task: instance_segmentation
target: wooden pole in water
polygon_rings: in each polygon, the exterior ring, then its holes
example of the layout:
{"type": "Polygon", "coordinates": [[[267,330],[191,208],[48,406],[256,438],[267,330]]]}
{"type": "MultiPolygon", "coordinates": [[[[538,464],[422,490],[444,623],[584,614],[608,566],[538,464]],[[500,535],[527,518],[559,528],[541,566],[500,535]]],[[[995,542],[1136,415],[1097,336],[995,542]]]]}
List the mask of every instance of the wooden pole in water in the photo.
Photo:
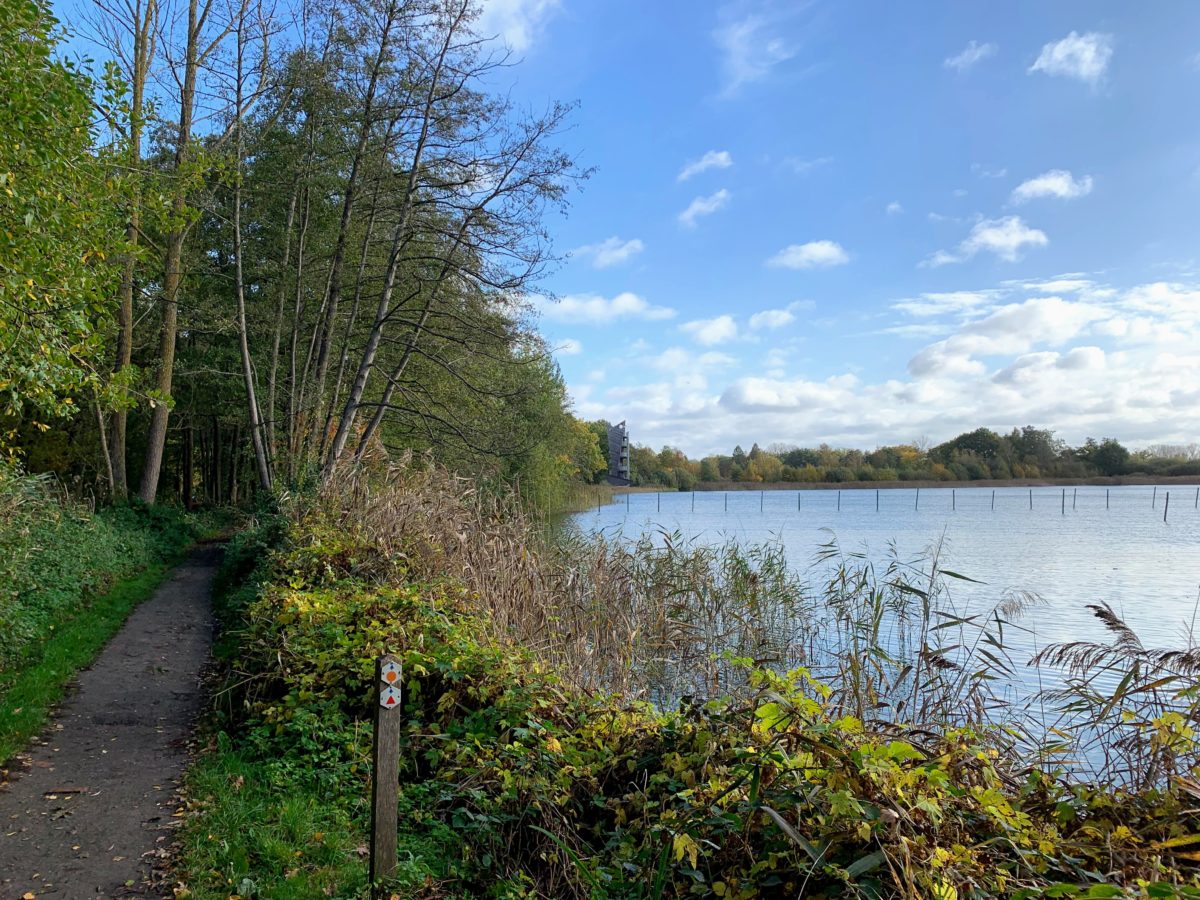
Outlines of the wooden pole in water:
{"type": "Polygon", "coordinates": [[[876,489],[876,510],[878,513],[879,509],[880,497],[880,493],[879,489],[876,489]]]}
{"type": "Polygon", "coordinates": [[[1165,524],[1167,521],[1167,515],[1169,507],[1169,499],[1170,495],[1169,490],[1166,494],[1164,508],[1164,513],[1163,520],[1165,524]]]}
{"type": "Polygon", "coordinates": [[[956,489],[952,489],[952,511],[956,511],[956,489]]]}
{"type": "Polygon", "coordinates": [[[1110,509],[1110,489],[1106,487],[1106,510],[1110,509]]]}
{"type": "Polygon", "coordinates": [[[837,493],[837,508],[840,512],[841,504],[841,490],[839,489],[837,493]]]}
{"type": "Polygon", "coordinates": [[[993,510],[994,512],[995,498],[995,489],[993,489],[991,499],[991,510],[993,510]]]}
{"type": "Polygon", "coordinates": [[[1200,487],[1197,487],[1195,500],[1194,504],[1194,508],[1200,508],[1200,487]]]}
{"type": "Polygon", "coordinates": [[[724,507],[726,513],[728,509],[728,492],[725,492],[724,499],[724,507]]]}
{"type": "Polygon", "coordinates": [[[1073,488],[1073,510],[1077,509],[1076,508],[1077,494],[1077,488],[1073,488]]]}
{"type": "Polygon", "coordinates": [[[695,492],[693,489],[692,496],[691,511],[694,512],[695,506],[695,492]]]}
{"type": "Polygon", "coordinates": [[[397,857],[399,747],[403,714],[400,701],[401,662],[398,657],[387,654],[376,659],[376,684],[374,718],[369,877],[372,884],[388,875],[395,869],[397,857]]]}
{"type": "Polygon", "coordinates": [[[1033,509],[1032,496],[1032,490],[1030,487],[1029,494],[1029,507],[1031,511],[1033,509]]]}
{"type": "Polygon", "coordinates": [[[657,502],[657,511],[661,512],[661,491],[656,494],[657,502]]]}
{"type": "Polygon", "coordinates": [[[1065,515],[1065,486],[1062,490],[1062,514],[1065,515]]]}
{"type": "Polygon", "coordinates": [[[760,490],[760,512],[764,511],[763,510],[765,495],[765,491],[760,490]]]}
{"type": "Polygon", "coordinates": [[[801,493],[799,489],[797,491],[797,510],[799,513],[801,506],[801,493]]]}
{"type": "Polygon", "coordinates": [[[920,490],[919,486],[916,490],[916,493],[914,506],[914,510],[919,510],[919,494],[920,490]]]}
{"type": "Polygon", "coordinates": [[[1156,502],[1157,486],[1154,486],[1152,497],[1152,508],[1155,508],[1156,502]]]}

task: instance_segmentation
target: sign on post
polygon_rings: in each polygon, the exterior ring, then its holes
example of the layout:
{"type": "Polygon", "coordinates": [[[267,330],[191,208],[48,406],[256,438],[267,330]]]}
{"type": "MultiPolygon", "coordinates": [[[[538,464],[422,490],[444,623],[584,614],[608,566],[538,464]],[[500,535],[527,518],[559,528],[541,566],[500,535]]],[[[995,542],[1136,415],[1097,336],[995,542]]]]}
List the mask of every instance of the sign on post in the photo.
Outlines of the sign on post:
{"type": "Polygon", "coordinates": [[[399,742],[401,723],[401,694],[402,670],[400,660],[390,653],[378,658],[376,665],[376,684],[378,701],[375,707],[375,725],[373,739],[372,814],[370,857],[370,878],[372,885],[392,872],[396,865],[397,837],[399,742]]]}

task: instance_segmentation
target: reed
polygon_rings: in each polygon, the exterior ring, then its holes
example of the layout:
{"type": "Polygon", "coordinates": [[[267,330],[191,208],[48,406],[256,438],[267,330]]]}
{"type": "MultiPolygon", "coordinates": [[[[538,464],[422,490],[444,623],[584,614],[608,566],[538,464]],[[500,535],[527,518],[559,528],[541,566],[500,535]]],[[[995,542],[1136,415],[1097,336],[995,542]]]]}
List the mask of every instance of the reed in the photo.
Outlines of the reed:
{"type": "Polygon", "coordinates": [[[1111,784],[1142,788],[1182,774],[1198,759],[1190,728],[1198,713],[1187,681],[1200,671],[1200,649],[1146,650],[1106,606],[1093,608],[1117,638],[1113,645],[1073,644],[1046,648],[1033,659],[1015,657],[1009,638],[1038,597],[1024,592],[1000,592],[990,604],[968,608],[956,604],[953,585],[973,580],[943,566],[940,544],[909,560],[891,547],[881,565],[831,539],[818,549],[808,578],[794,572],[780,543],[696,545],[677,532],[656,531],[631,541],[548,527],[511,494],[485,491],[439,468],[407,462],[378,477],[357,470],[340,473],[317,501],[335,528],[356,534],[356,546],[378,549],[355,560],[357,576],[385,578],[398,564],[416,580],[453,578],[463,582],[495,637],[528,648],[577,688],[610,690],[650,700],[660,708],[743,693],[747,661],[782,672],[802,665],[833,692],[825,701],[835,714],[853,716],[877,729],[902,724],[938,732],[961,727],[984,727],[1001,750],[1041,768],[1064,768],[1111,784]],[[1013,703],[1022,666],[1056,670],[1047,689],[1013,703]]]}

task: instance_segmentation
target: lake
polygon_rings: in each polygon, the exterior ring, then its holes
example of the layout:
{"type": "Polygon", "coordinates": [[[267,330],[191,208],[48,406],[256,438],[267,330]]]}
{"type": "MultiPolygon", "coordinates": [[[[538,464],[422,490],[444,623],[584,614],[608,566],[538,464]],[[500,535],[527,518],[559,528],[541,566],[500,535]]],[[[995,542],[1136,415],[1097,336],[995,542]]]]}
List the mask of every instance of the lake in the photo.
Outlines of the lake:
{"type": "MultiPolygon", "coordinates": [[[[1108,634],[1085,604],[1106,602],[1135,629],[1146,646],[1186,647],[1200,597],[1200,514],[1197,485],[1166,486],[1046,487],[884,489],[638,493],[619,495],[614,503],[571,517],[576,527],[586,532],[629,538],[656,532],[679,532],[687,540],[700,544],[779,542],[796,570],[819,578],[818,547],[835,537],[844,551],[864,551],[869,559],[884,562],[892,542],[902,558],[913,558],[943,539],[942,566],[984,583],[953,581],[947,584],[959,612],[986,612],[1009,590],[1033,591],[1043,599],[1019,620],[1027,631],[1008,634],[1014,661],[1023,666],[1037,650],[1051,643],[1088,639],[1107,642],[1108,634]]],[[[1030,671],[1023,692],[1035,691],[1037,676],[1030,671]]]]}

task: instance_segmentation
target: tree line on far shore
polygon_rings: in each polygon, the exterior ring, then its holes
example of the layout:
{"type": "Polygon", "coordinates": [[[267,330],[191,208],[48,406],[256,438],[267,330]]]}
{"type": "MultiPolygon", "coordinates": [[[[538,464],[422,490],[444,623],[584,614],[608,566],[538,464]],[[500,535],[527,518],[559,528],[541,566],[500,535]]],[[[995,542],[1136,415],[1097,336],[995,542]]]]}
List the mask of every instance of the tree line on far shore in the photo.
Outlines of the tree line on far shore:
{"type": "MultiPolygon", "coordinates": [[[[833,447],[825,443],[813,448],[775,442],[763,450],[756,442],[748,452],[738,445],[731,454],[714,454],[698,460],[689,458],[681,451],[667,445],[657,452],[647,446],[634,446],[630,452],[634,484],[691,490],[701,483],[731,482],[804,484],[885,481],[959,481],[1037,478],[1078,478],[1140,474],[1155,476],[1200,476],[1200,445],[1155,445],[1133,452],[1115,438],[1089,439],[1076,447],[1057,437],[1052,430],[1026,426],[1004,434],[981,427],[934,446],[921,442],[883,446],[871,451],[833,447]]],[[[608,422],[590,423],[595,433],[606,433],[608,422]]]]}

